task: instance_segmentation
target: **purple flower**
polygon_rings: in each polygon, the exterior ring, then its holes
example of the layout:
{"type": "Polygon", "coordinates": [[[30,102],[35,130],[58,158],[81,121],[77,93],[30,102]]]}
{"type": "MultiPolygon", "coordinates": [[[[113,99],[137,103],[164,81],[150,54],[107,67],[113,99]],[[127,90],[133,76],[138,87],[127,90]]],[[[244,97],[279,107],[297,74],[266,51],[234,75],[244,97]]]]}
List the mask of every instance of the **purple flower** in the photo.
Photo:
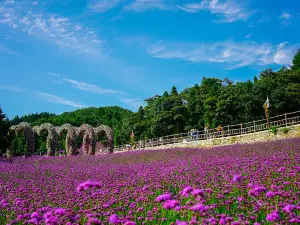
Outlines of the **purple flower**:
{"type": "Polygon", "coordinates": [[[132,221],[127,221],[123,224],[126,225],[136,225],[136,223],[132,221]]]}
{"type": "Polygon", "coordinates": [[[240,182],[242,179],[243,178],[242,175],[234,175],[233,177],[233,181],[236,182],[240,182]]]}
{"type": "Polygon", "coordinates": [[[267,215],[266,219],[271,222],[279,221],[281,219],[279,215],[279,212],[276,210],[271,213],[272,214],[267,215]]]}
{"type": "Polygon", "coordinates": [[[180,211],[181,209],[181,207],[179,206],[177,206],[173,209],[176,211],[180,211]]]}
{"type": "Polygon", "coordinates": [[[88,220],[87,225],[101,225],[101,222],[96,218],[90,217],[88,220]]]}
{"type": "Polygon", "coordinates": [[[180,203],[176,200],[167,200],[165,203],[164,201],[163,208],[167,209],[171,209],[175,208],[175,207],[180,205],[180,203]]]}
{"type": "Polygon", "coordinates": [[[299,224],[300,223],[300,219],[296,218],[292,218],[291,220],[290,218],[290,223],[295,223],[299,224]]]}
{"type": "Polygon", "coordinates": [[[285,167],[281,167],[277,170],[280,172],[285,171],[287,169],[285,167]]]}
{"type": "Polygon", "coordinates": [[[121,222],[117,214],[112,214],[109,219],[109,222],[113,224],[117,224],[121,222]]]}
{"type": "Polygon", "coordinates": [[[190,210],[196,211],[205,212],[209,209],[209,207],[204,205],[201,203],[197,203],[197,204],[191,207],[190,210]]]}
{"type": "Polygon", "coordinates": [[[251,196],[257,197],[261,194],[259,193],[266,192],[266,189],[263,187],[256,187],[252,189],[247,193],[251,196]]]}
{"type": "Polygon", "coordinates": [[[271,198],[275,196],[277,194],[271,191],[269,191],[266,193],[266,197],[271,198]]]}
{"type": "Polygon", "coordinates": [[[289,204],[287,205],[283,208],[283,211],[287,213],[291,213],[296,207],[295,205],[289,204]]]}
{"type": "Polygon", "coordinates": [[[177,220],[176,223],[176,225],[188,225],[188,222],[184,221],[181,221],[177,220]]]}
{"type": "Polygon", "coordinates": [[[156,197],[156,199],[157,202],[163,202],[161,201],[171,200],[172,198],[171,194],[163,194],[156,197]]]}
{"type": "Polygon", "coordinates": [[[33,212],[35,213],[32,213],[30,217],[33,218],[38,218],[39,216],[39,214],[37,212],[33,212]]]}
{"type": "Polygon", "coordinates": [[[78,193],[79,192],[84,191],[90,189],[94,187],[95,188],[99,188],[97,189],[101,188],[101,183],[99,182],[94,182],[89,180],[87,181],[86,181],[78,185],[76,189],[78,193]]]}
{"type": "Polygon", "coordinates": [[[200,195],[200,196],[204,197],[204,191],[200,189],[195,189],[190,193],[194,196],[196,196],[200,195]]]}
{"type": "Polygon", "coordinates": [[[54,212],[55,215],[62,216],[66,214],[66,210],[62,208],[58,208],[60,209],[56,209],[54,212]]]}

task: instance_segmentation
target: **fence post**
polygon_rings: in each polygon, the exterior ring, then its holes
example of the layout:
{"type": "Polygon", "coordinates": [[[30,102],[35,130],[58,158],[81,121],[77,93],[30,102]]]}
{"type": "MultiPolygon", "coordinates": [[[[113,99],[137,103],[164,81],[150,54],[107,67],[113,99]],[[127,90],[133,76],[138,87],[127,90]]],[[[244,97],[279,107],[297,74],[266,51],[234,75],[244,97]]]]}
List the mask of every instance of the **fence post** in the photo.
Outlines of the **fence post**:
{"type": "Polygon", "coordinates": [[[287,114],[285,112],[285,124],[287,128],[287,114]]]}
{"type": "Polygon", "coordinates": [[[243,124],[241,122],[241,135],[243,133],[242,130],[242,126],[243,124]]]}

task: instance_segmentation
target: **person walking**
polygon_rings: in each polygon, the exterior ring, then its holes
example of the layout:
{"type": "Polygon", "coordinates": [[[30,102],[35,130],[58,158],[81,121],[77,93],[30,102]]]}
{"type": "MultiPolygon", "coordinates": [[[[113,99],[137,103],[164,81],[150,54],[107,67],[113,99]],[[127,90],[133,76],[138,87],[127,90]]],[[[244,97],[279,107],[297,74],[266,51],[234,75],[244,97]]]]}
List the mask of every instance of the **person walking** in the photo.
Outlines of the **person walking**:
{"type": "Polygon", "coordinates": [[[219,136],[221,136],[223,129],[221,125],[220,124],[217,128],[218,137],[219,136]]]}
{"type": "Polygon", "coordinates": [[[204,128],[205,135],[208,140],[209,125],[210,124],[206,124],[204,128]]]}

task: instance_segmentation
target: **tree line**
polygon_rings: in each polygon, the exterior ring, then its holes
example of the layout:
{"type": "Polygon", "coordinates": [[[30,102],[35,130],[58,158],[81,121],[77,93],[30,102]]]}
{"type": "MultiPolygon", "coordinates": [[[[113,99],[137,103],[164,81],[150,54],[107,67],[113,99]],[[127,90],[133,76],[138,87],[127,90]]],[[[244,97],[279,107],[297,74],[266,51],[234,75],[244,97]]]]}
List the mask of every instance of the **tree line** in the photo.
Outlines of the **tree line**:
{"type": "MultiPolygon", "coordinates": [[[[199,130],[203,130],[205,125],[209,124],[210,128],[214,128],[220,125],[227,125],[248,122],[264,118],[264,112],[263,105],[268,95],[271,103],[270,116],[300,110],[300,51],[299,49],[293,60],[293,65],[289,67],[283,67],[277,71],[270,69],[265,70],[251,80],[236,83],[228,79],[208,78],[204,77],[200,84],[196,84],[192,87],[187,88],[179,93],[174,85],[170,91],[166,91],[161,95],[156,95],[145,100],[146,107],[139,107],[137,113],[117,106],[109,107],[102,107],[98,108],[92,107],[64,113],[57,115],[46,112],[27,115],[21,117],[17,116],[11,120],[5,119],[5,115],[1,111],[0,116],[0,149],[4,149],[5,145],[5,131],[9,126],[17,124],[21,122],[27,122],[34,126],[47,122],[57,126],[67,123],[75,126],[79,126],[84,123],[96,126],[103,124],[111,127],[114,131],[114,144],[119,145],[129,143],[132,129],[135,135],[135,140],[146,139],[189,131],[193,128],[199,130]]],[[[24,145],[24,138],[20,137],[15,137],[13,141],[14,145],[22,151],[22,142],[24,145]]],[[[44,149],[45,137],[41,137],[37,140],[39,148],[44,149]]]]}

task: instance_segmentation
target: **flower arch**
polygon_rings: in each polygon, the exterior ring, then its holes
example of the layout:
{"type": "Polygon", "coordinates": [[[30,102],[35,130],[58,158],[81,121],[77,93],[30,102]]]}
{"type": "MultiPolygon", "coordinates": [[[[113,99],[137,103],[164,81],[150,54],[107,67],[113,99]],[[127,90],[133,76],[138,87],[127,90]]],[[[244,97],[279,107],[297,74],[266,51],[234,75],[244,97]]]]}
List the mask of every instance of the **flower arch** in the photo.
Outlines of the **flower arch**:
{"type": "Polygon", "coordinates": [[[58,135],[56,131],[54,126],[52,124],[48,123],[45,123],[41,125],[37,128],[37,134],[40,135],[42,131],[46,130],[48,134],[47,137],[46,143],[47,153],[48,156],[54,156],[58,146],[58,135]]]}
{"type": "Polygon", "coordinates": [[[96,141],[95,134],[94,130],[92,126],[87,124],[83,124],[78,128],[77,133],[78,136],[83,136],[83,149],[84,155],[91,155],[95,154],[96,141]]]}
{"type": "Polygon", "coordinates": [[[104,132],[107,138],[108,142],[107,149],[107,153],[113,153],[113,131],[109,126],[103,125],[101,125],[95,128],[94,129],[95,135],[96,137],[102,133],[100,132],[104,132]]]}
{"type": "MultiPolygon", "coordinates": [[[[19,134],[22,132],[24,132],[24,134],[26,142],[26,147],[27,151],[29,154],[33,154],[35,149],[35,133],[29,123],[23,122],[17,125],[11,126],[9,130],[8,135],[10,135],[13,133],[19,134]]],[[[8,149],[7,148],[7,153],[8,155],[12,155],[14,154],[13,150],[10,145],[8,149]]],[[[11,143],[10,144],[11,146],[11,143]]]]}
{"type": "Polygon", "coordinates": [[[76,130],[72,125],[68,124],[64,124],[58,128],[58,135],[61,136],[64,131],[67,131],[66,141],[65,146],[67,154],[68,155],[75,155],[76,147],[76,136],[77,138],[76,130]]]}

